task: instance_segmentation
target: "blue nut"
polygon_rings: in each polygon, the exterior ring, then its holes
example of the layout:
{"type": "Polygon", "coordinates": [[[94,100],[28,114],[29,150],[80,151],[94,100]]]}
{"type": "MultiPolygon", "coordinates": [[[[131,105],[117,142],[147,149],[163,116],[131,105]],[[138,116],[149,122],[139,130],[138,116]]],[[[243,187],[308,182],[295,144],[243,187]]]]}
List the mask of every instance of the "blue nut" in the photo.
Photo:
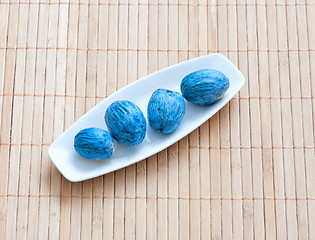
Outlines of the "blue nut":
{"type": "Polygon", "coordinates": [[[75,136],[74,141],[74,147],[77,153],[83,157],[90,159],[97,160],[102,160],[110,158],[114,152],[115,144],[113,139],[109,132],[102,129],[96,128],[87,128],[82,130],[75,136]]]}
{"type": "Polygon", "coordinates": [[[118,101],[111,104],[107,109],[105,115],[105,121],[110,132],[115,140],[120,143],[126,145],[135,145],[139,144],[144,140],[146,133],[146,121],[144,116],[142,112],[138,106],[131,102],[126,100],[118,101]]]}
{"type": "Polygon", "coordinates": [[[176,130],[176,129],[180,124],[184,116],[185,112],[185,102],[183,97],[180,93],[173,91],[165,89],[157,89],[152,95],[149,101],[147,109],[148,113],[148,123],[152,129],[158,132],[166,133],[170,133],[176,130]]]}
{"type": "Polygon", "coordinates": [[[185,99],[190,102],[199,105],[209,105],[214,103],[221,99],[222,97],[228,89],[230,85],[229,79],[221,72],[216,70],[210,69],[201,69],[203,70],[196,71],[189,74],[184,77],[181,83],[181,91],[185,99]]]}

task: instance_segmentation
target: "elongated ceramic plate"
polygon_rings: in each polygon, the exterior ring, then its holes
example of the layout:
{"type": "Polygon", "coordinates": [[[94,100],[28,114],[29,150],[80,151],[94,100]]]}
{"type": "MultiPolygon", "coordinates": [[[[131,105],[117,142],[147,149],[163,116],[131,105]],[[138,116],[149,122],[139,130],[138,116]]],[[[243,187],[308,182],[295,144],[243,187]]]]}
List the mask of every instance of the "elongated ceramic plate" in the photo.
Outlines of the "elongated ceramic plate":
{"type": "Polygon", "coordinates": [[[97,105],[83,116],[70,127],[57,139],[53,142],[48,151],[49,156],[59,171],[70,181],[74,182],[81,181],[92,178],[117,170],[135,163],[152,155],[168,147],[188,134],[205,122],[225,105],[240,89],[243,85],[245,81],[244,77],[236,67],[226,58],[222,55],[218,54],[212,54],[194,59],[171,66],[143,78],[135,82],[116,92],[97,105]],[[141,109],[147,118],[147,104],[152,93],[159,88],[165,88],[180,92],[180,84],[183,77],[192,72],[198,70],[206,68],[215,69],[224,73],[230,79],[230,87],[221,100],[216,103],[209,106],[200,106],[194,105],[186,101],[186,112],[181,124],[174,133],[168,134],[156,133],[148,125],[146,136],[143,142],[136,146],[124,146],[117,143],[115,152],[111,158],[103,161],[96,161],[83,158],[76,153],[73,146],[74,140],[74,136],[81,130],[88,127],[97,127],[107,129],[104,119],[105,111],[110,104],[117,100],[129,100],[137,104],[141,109]]]}

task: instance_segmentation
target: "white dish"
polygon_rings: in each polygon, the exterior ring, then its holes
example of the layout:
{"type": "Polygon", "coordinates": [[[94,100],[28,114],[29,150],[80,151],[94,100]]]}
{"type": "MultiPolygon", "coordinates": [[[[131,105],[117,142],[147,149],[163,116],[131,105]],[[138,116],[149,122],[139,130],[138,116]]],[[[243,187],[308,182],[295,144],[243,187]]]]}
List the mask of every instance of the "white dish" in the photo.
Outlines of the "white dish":
{"type": "Polygon", "coordinates": [[[191,132],[205,122],[225,105],[240,89],[243,85],[245,81],[244,77],[238,69],[225,57],[219,54],[211,54],[174,65],[154,73],[139,80],[131,84],[116,92],[104,100],[89,111],[77,121],[52,143],[48,150],[48,154],[52,161],[65,178],[73,182],[81,181],[92,178],[117,170],[135,163],[148,157],[166,148],[179,140],[191,132]],[[180,84],[183,77],[192,72],[198,70],[207,68],[215,69],[224,73],[230,79],[230,87],[221,100],[216,103],[209,106],[200,106],[194,105],[186,101],[186,112],[181,124],[173,133],[169,134],[155,133],[147,124],[147,131],[145,139],[141,144],[134,146],[124,146],[117,143],[114,155],[109,159],[102,161],[96,161],[87,159],[82,157],[76,153],[73,146],[74,140],[74,136],[81,130],[88,127],[97,127],[108,130],[104,120],[105,109],[116,100],[129,100],[138,105],[147,118],[147,104],[152,93],[159,88],[165,88],[180,92],[180,84]]]}

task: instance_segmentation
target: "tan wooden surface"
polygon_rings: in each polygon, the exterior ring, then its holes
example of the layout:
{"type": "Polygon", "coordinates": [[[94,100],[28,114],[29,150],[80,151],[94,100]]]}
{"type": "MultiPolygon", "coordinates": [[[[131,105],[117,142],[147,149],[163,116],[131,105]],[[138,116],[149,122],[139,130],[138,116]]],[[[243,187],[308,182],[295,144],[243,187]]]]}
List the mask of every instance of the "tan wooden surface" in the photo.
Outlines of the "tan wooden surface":
{"type": "Polygon", "coordinates": [[[315,159],[314,155],[315,109],[315,0],[74,0],[0,0],[0,219],[0,239],[22,239],[206,239],[315,239],[315,159]],[[52,164],[47,155],[48,145],[77,119],[107,96],[130,83],[150,73],[177,63],[216,51],[228,57],[246,77],[246,83],[239,93],[217,114],[195,131],[167,149],[134,165],[94,179],[78,183],[67,182],[52,164]]]}

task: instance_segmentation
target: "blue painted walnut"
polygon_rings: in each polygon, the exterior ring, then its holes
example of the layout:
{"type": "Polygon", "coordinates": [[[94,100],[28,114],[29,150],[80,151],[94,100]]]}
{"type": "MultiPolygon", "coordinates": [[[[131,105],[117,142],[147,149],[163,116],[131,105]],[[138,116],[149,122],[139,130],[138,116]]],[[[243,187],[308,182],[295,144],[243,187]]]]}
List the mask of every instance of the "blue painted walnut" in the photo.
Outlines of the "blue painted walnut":
{"type": "Polygon", "coordinates": [[[176,130],[176,129],[180,124],[184,116],[185,112],[185,102],[183,97],[180,93],[173,91],[165,89],[157,89],[152,95],[149,101],[147,109],[148,111],[148,120],[150,127],[154,130],[158,132],[166,133],[170,133],[176,130]]]}
{"type": "Polygon", "coordinates": [[[109,106],[106,111],[105,116],[105,121],[110,132],[115,140],[120,143],[126,145],[135,145],[139,144],[144,140],[146,133],[146,121],[142,112],[139,107],[135,104],[131,102],[126,100],[116,101],[109,106]]]}
{"type": "Polygon", "coordinates": [[[82,156],[89,159],[98,160],[102,160],[110,158],[114,152],[115,144],[113,139],[109,132],[102,129],[96,128],[87,128],[82,130],[75,136],[74,141],[74,147],[77,153],[82,156]]]}
{"type": "Polygon", "coordinates": [[[195,104],[200,105],[209,105],[214,103],[221,99],[224,94],[228,89],[230,85],[229,80],[222,72],[216,70],[210,69],[202,69],[189,74],[184,77],[181,83],[181,91],[184,98],[188,101],[195,104]]]}

